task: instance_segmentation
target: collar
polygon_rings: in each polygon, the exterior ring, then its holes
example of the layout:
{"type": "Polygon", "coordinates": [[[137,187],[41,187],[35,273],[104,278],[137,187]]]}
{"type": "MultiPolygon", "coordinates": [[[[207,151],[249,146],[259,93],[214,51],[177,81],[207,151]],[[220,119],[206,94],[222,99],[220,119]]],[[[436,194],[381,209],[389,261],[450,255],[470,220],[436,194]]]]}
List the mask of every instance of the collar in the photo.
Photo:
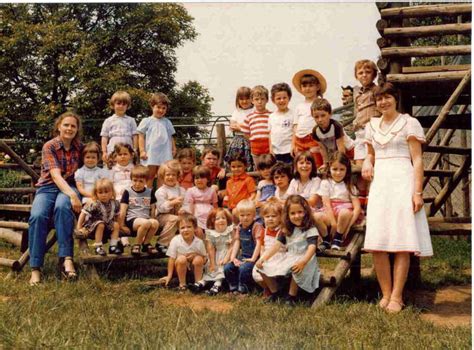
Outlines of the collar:
{"type": "Polygon", "coordinates": [[[218,232],[214,229],[210,229],[206,230],[206,233],[211,236],[214,237],[218,237],[227,235],[231,233],[233,233],[232,232],[234,228],[233,224],[230,224],[225,230],[225,231],[220,233],[218,232]]]}
{"type": "Polygon", "coordinates": [[[249,175],[244,172],[242,175],[237,175],[239,176],[232,175],[232,179],[235,180],[245,180],[248,176],[249,175]]]}
{"type": "Polygon", "coordinates": [[[362,94],[367,92],[368,91],[372,90],[374,88],[375,84],[373,82],[368,86],[367,87],[361,86],[361,88],[359,90],[359,94],[362,94]]]}
{"type": "Polygon", "coordinates": [[[266,228],[267,232],[272,234],[274,236],[278,236],[279,232],[280,234],[281,229],[282,228],[278,227],[275,229],[266,228]]]}
{"type": "MultiPolygon", "coordinates": [[[[59,136],[57,136],[52,140],[56,141],[54,143],[54,147],[57,151],[58,150],[62,148],[65,149],[64,143],[59,136]]],[[[75,149],[79,150],[81,146],[81,142],[76,138],[71,143],[71,148],[75,148],[75,149]]]]}
{"type": "Polygon", "coordinates": [[[371,118],[369,125],[374,130],[373,139],[374,141],[381,145],[384,145],[391,141],[405,126],[407,123],[407,119],[405,114],[399,114],[387,130],[381,130],[381,124],[383,120],[383,117],[377,118],[371,118]]]}

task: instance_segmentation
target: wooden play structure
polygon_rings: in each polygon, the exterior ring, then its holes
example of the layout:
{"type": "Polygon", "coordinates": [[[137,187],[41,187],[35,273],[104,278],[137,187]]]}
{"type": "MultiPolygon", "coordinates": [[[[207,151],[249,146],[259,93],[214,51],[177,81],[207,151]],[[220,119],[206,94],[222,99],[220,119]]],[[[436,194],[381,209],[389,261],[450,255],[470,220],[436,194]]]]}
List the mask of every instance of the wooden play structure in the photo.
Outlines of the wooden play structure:
{"type": "MultiPolygon", "coordinates": [[[[462,3],[410,6],[399,3],[377,3],[381,19],[375,24],[381,36],[377,41],[381,54],[377,64],[381,72],[380,80],[394,83],[400,88],[401,94],[399,109],[416,117],[425,129],[427,142],[424,147],[425,177],[424,181],[426,210],[432,235],[471,235],[470,190],[471,150],[470,145],[471,115],[471,66],[470,61],[471,45],[462,44],[438,46],[416,46],[416,39],[424,37],[440,37],[457,34],[459,43],[462,36],[471,36],[471,3],[462,3]],[[461,63],[424,66],[413,66],[413,57],[441,57],[442,64],[447,56],[461,57],[461,63]],[[425,19],[439,16],[442,24],[415,26],[412,19],[425,19]],[[453,200],[454,192],[459,199],[453,200]],[[454,22],[445,20],[454,18],[454,22]],[[462,22],[468,18],[469,23],[462,22]],[[433,190],[438,185],[439,190],[433,190]]],[[[357,226],[352,228],[352,238],[344,251],[327,251],[317,255],[321,258],[339,259],[335,269],[321,278],[321,290],[312,307],[322,306],[330,300],[349,271],[352,279],[356,282],[360,277],[361,246],[363,246],[365,226],[357,226]]],[[[20,272],[29,259],[27,244],[27,222],[17,220],[22,214],[25,219],[31,209],[31,204],[0,204],[0,216],[9,218],[0,222],[0,238],[19,247],[18,259],[0,258],[0,266],[10,267],[13,272],[20,272]]],[[[23,169],[31,180],[31,187],[0,189],[0,194],[22,194],[31,196],[34,192],[33,184],[39,177],[37,171],[23,161],[12,148],[14,143],[10,140],[0,140],[0,150],[9,155],[16,165],[0,164],[0,168],[15,167],[23,169]]],[[[86,240],[79,240],[78,261],[86,266],[92,276],[97,276],[94,265],[105,262],[124,261],[138,259],[129,255],[103,257],[90,254],[86,240]]],[[[226,145],[225,124],[217,124],[217,146],[223,155],[226,145]]],[[[47,248],[53,246],[56,239],[52,230],[48,239],[47,248]]],[[[418,260],[413,258],[413,278],[417,278],[418,260]]],[[[139,259],[150,259],[157,258],[143,254],[139,259]]],[[[335,110],[342,111],[353,107],[349,105],[335,110]]]]}

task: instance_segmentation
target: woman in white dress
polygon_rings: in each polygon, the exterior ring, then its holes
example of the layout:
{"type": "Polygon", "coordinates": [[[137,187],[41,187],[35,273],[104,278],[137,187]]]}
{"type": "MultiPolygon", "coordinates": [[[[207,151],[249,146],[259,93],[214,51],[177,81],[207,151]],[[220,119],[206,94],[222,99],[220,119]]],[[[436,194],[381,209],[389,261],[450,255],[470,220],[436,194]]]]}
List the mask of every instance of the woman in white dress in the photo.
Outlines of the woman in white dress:
{"type": "Polygon", "coordinates": [[[402,295],[410,264],[410,253],[420,256],[429,256],[433,254],[426,215],[423,209],[423,168],[421,144],[425,142],[424,132],[419,122],[407,114],[401,114],[396,110],[398,93],[392,84],[387,83],[375,89],[376,106],[382,114],[382,118],[372,118],[366,129],[366,142],[368,146],[368,154],[363,164],[362,174],[365,179],[372,182],[368,199],[366,236],[363,249],[372,253],[376,274],[383,296],[378,305],[389,312],[399,312],[403,307],[402,295]],[[392,275],[388,253],[395,253],[394,266],[392,275]]]}

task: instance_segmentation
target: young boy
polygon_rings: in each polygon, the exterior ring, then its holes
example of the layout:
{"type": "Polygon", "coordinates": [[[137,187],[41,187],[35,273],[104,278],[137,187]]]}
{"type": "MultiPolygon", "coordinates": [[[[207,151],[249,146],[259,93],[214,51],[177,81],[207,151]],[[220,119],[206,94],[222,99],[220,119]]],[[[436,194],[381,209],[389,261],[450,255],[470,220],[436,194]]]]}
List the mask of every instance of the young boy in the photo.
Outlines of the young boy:
{"type": "Polygon", "coordinates": [[[136,121],[131,117],[126,115],[126,111],[131,105],[131,97],[126,91],[117,91],[112,96],[109,103],[110,107],[114,112],[112,116],[107,118],[103,123],[100,135],[101,139],[102,159],[106,164],[110,154],[113,152],[115,144],[122,142],[131,145],[135,151],[138,149],[138,135],[136,121]]]}
{"type": "Polygon", "coordinates": [[[274,197],[272,198],[283,206],[288,196],[287,191],[289,187],[289,184],[292,178],[292,167],[289,165],[282,162],[278,162],[271,168],[271,176],[276,187],[274,197]]]}
{"type": "Polygon", "coordinates": [[[230,262],[224,266],[224,273],[229,286],[229,291],[234,293],[247,294],[253,285],[252,271],[253,267],[259,256],[261,244],[260,238],[264,231],[263,226],[259,223],[255,221],[256,213],[255,205],[252,200],[241,200],[237,206],[237,214],[240,222],[238,227],[236,236],[233,244],[230,262]]]}
{"type": "Polygon", "coordinates": [[[268,101],[268,91],[264,86],[258,85],[251,90],[251,99],[255,110],[245,117],[241,130],[249,136],[251,152],[254,164],[258,164],[258,157],[261,155],[270,153],[268,124],[269,114],[272,113],[265,108],[268,101]]]}
{"type": "Polygon", "coordinates": [[[217,187],[216,180],[220,181],[225,178],[225,169],[219,167],[219,163],[220,153],[217,149],[210,147],[206,147],[203,151],[201,159],[204,166],[208,167],[211,171],[211,182],[217,191],[217,187]]]}
{"type": "Polygon", "coordinates": [[[332,107],[326,99],[317,99],[312,104],[311,109],[316,125],[313,130],[313,138],[320,144],[320,151],[322,158],[322,162],[317,164],[319,169],[326,167],[330,157],[336,151],[347,154],[348,157],[353,159],[353,142],[345,133],[343,126],[338,122],[332,119],[331,118],[332,107]]]}
{"type": "Polygon", "coordinates": [[[256,195],[256,188],[254,179],[245,172],[247,166],[244,155],[236,153],[232,157],[229,162],[232,175],[228,181],[227,181],[225,193],[224,193],[227,198],[227,207],[232,211],[240,201],[247,199],[254,200],[256,195]]]}
{"type": "Polygon", "coordinates": [[[148,166],[149,172],[147,182],[147,187],[153,189],[153,183],[160,165],[167,161],[172,160],[176,153],[176,147],[174,138],[175,130],[170,120],[165,117],[170,104],[169,98],[163,93],[154,93],[149,100],[149,105],[152,110],[152,116],[143,119],[140,123],[137,130],[138,132],[139,156],[142,164],[148,166]]]}
{"type": "Polygon", "coordinates": [[[294,87],[305,97],[305,101],[299,104],[295,109],[294,132],[292,143],[292,152],[294,157],[298,153],[305,151],[310,151],[316,163],[322,163],[321,155],[319,152],[319,145],[312,137],[312,131],[315,125],[315,123],[311,113],[311,104],[318,98],[322,98],[327,86],[325,78],[317,71],[310,69],[305,69],[296,73],[292,80],[294,87]]]}
{"type": "Polygon", "coordinates": [[[123,230],[132,235],[136,234],[136,244],[132,245],[131,254],[136,256],[140,256],[141,252],[155,255],[159,253],[157,249],[150,244],[151,239],[154,237],[159,227],[159,223],[154,217],[156,199],[151,189],[146,187],[148,172],[147,166],[137,165],[131,170],[131,177],[132,185],[124,190],[121,199],[120,210],[121,226],[127,228],[123,230]]]}
{"type": "Polygon", "coordinates": [[[178,152],[177,158],[180,163],[181,167],[183,173],[180,182],[180,186],[187,190],[188,189],[194,186],[193,173],[193,169],[196,164],[196,157],[194,149],[190,148],[184,148],[178,152]]]}
{"type": "Polygon", "coordinates": [[[195,231],[197,228],[197,221],[195,217],[189,213],[179,214],[178,222],[179,228],[179,235],[175,236],[171,241],[168,250],[166,254],[169,258],[168,263],[168,275],[158,280],[166,286],[171,282],[175,269],[179,282],[179,291],[184,291],[188,288],[187,279],[187,272],[192,271],[194,275],[194,284],[188,286],[192,289],[200,289],[200,286],[206,284],[203,280],[203,270],[207,257],[205,246],[203,241],[195,236],[195,231]]]}
{"type": "Polygon", "coordinates": [[[272,86],[271,93],[272,102],[277,106],[277,110],[270,114],[268,122],[270,152],[275,156],[276,160],[284,162],[288,164],[292,164],[293,160],[291,155],[292,147],[294,112],[288,108],[289,101],[291,100],[292,94],[290,86],[285,83],[280,83],[272,86]]]}

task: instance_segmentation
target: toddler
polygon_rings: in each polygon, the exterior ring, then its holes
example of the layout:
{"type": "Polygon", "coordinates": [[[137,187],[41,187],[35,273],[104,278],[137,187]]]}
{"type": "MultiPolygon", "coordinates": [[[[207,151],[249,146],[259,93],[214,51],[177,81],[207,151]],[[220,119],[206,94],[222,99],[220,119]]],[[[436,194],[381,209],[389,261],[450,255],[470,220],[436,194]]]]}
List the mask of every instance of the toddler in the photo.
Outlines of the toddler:
{"type": "Polygon", "coordinates": [[[129,145],[132,147],[132,151],[138,149],[138,145],[137,126],[135,120],[131,117],[126,115],[126,111],[131,105],[131,97],[126,91],[117,91],[112,96],[109,103],[110,107],[114,112],[112,116],[106,119],[103,124],[100,135],[103,161],[107,162],[109,156],[114,150],[115,145],[118,143],[124,143],[129,145]]]}
{"type": "Polygon", "coordinates": [[[179,235],[173,237],[170,243],[167,253],[166,253],[169,258],[168,263],[168,275],[158,280],[167,287],[173,276],[175,269],[179,282],[178,291],[186,291],[188,287],[187,283],[188,271],[193,273],[194,277],[194,282],[200,285],[204,284],[203,278],[203,268],[207,258],[204,242],[195,236],[195,231],[197,228],[197,221],[195,217],[188,213],[179,214],[178,221],[179,227],[179,235]]]}
{"type": "Polygon", "coordinates": [[[283,212],[283,234],[277,237],[277,242],[260,257],[256,264],[258,270],[261,274],[264,282],[272,294],[268,298],[269,301],[276,301],[281,294],[281,285],[278,284],[276,277],[292,275],[286,303],[288,306],[294,306],[299,287],[307,292],[312,293],[319,287],[319,280],[320,274],[315,253],[318,235],[318,230],[316,229],[311,209],[305,199],[298,195],[291,195],[286,201],[283,212]],[[283,245],[286,245],[287,251],[283,259],[278,259],[278,263],[274,263],[270,259],[278,252],[282,249],[283,245]]]}
{"type": "Polygon", "coordinates": [[[275,165],[276,161],[274,156],[270,154],[260,156],[257,164],[257,168],[260,174],[261,179],[258,183],[257,187],[257,191],[255,200],[256,208],[260,208],[269,198],[273,197],[275,193],[276,187],[272,180],[271,171],[272,167],[275,165]]]}
{"type": "Polygon", "coordinates": [[[293,164],[292,152],[293,124],[295,118],[293,110],[288,108],[289,101],[291,100],[292,92],[288,84],[284,83],[280,83],[272,86],[271,93],[272,102],[277,106],[277,110],[270,114],[268,122],[270,152],[275,156],[276,160],[284,162],[288,164],[293,164]]]}
{"type": "Polygon", "coordinates": [[[224,272],[226,280],[229,285],[229,291],[234,293],[247,294],[252,287],[253,283],[252,274],[253,267],[259,255],[261,243],[260,237],[263,233],[263,226],[255,220],[256,216],[256,209],[253,200],[246,199],[241,201],[237,206],[237,215],[239,219],[239,223],[235,237],[230,258],[230,262],[224,266],[224,272]]]}
{"type": "Polygon", "coordinates": [[[276,201],[282,205],[283,205],[286,200],[288,196],[288,190],[290,182],[293,176],[292,174],[292,170],[291,166],[285,163],[281,162],[277,162],[271,169],[271,177],[275,186],[275,191],[274,196],[272,200],[276,201]]]}
{"type": "Polygon", "coordinates": [[[306,151],[297,155],[294,161],[294,176],[289,185],[287,192],[288,195],[300,195],[307,200],[310,207],[315,209],[319,203],[320,198],[317,192],[320,186],[321,180],[317,175],[317,171],[314,159],[311,154],[312,153],[306,151]]]}
{"type": "Polygon", "coordinates": [[[125,189],[131,185],[131,172],[134,166],[133,162],[134,154],[132,147],[128,144],[122,143],[117,143],[114,148],[114,151],[110,157],[114,159],[115,163],[109,173],[109,177],[113,182],[117,200],[120,201],[122,194],[125,189]]]}
{"type": "Polygon", "coordinates": [[[245,172],[246,166],[245,158],[239,154],[235,154],[230,160],[231,176],[226,185],[225,196],[227,199],[227,207],[231,210],[233,210],[241,200],[247,199],[254,200],[256,195],[256,188],[254,179],[245,172]]]}
{"type": "Polygon", "coordinates": [[[154,217],[156,199],[151,189],[146,187],[146,183],[148,175],[148,170],[146,166],[138,165],[131,170],[131,180],[132,184],[127,188],[123,192],[120,205],[120,209],[122,225],[126,227],[132,235],[136,232],[136,242],[131,249],[131,254],[135,256],[140,256],[141,252],[155,255],[160,252],[150,244],[151,239],[154,237],[159,227],[158,221],[154,217]]]}
{"type": "Polygon", "coordinates": [[[292,81],[295,88],[305,97],[305,101],[297,105],[295,112],[294,127],[293,144],[292,148],[294,157],[298,153],[305,151],[310,151],[317,164],[322,162],[318,143],[312,138],[312,133],[315,123],[311,113],[311,106],[314,101],[319,98],[322,98],[327,86],[325,78],[317,71],[310,69],[304,69],[295,74],[292,81]]]}
{"type": "Polygon", "coordinates": [[[258,158],[261,155],[270,153],[269,140],[268,119],[271,112],[266,109],[266,105],[268,101],[268,91],[264,86],[258,85],[251,90],[251,97],[255,110],[245,117],[243,125],[241,129],[249,138],[250,142],[251,152],[254,164],[257,164],[258,158]]]}
{"type": "Polygon", "coordinates": [[[171,122],[165,116],[169,108],[170,101],[166,95],[162,93],[155,93],[150,97],[149,104],[152,110],[152,116],[143,119],[138,126],[139,155],[143,165],[147,166],[149,170],[147,182],[147,187],[152,189],[154,180],[159,166],[168,160],[172,160],[176,153],[176,147],[174,138],[175,130],[171,122]]]}
{"type": "Polygon", "coordinates": [[[103,248],[103,244],[110,237],[109,254],[122,254],[123,250],[122,246],[119,242],[119,229],[120,227],[118,222],[120,206],[118,202],[115,198],[115,194],[112,182],[108,179],[104,178],[96,180],[92,192],[92,200],[87,203],[81,211],[77,224],[77,228],[81,234],[81,237],[92,238],[91,236],[95,237],[94,250],[97,255],[105,256],[106,252],[103,248]]]}
{"type": "Polygon", "coordinates": [[[84,165],[76,171],[74,175],[76,186],[82,197],[82,203],[84,204],[90,201],[92,197],[92,193],[96,180],[103,178],[107,178],[107,171],[97,166],[100,158],[100,146],[95,142],[89,142],[84,147],[82,151],[82,160],[84,165]]]}
{"type": "Polygon", "coordinates": [[[180,180],[180,186],[187,190],[192,187],[193,187],[194,183],[193,176],[193,169],[196,164],[196,157],[194,149],[190,148],[185,148],[178,151],[177,158],[181,166],[182,172],[182,176],[180,180]]]}
{"type": "Polygon", "coordinates": [[[237,90],[235,104],[236,108],[232,114],[230,120],[230,128],[233,132],[234,136],[231,142],[227,153],[224,158],[229,168],[229,161],[235,153],[240,153],[244,155],[247,163],[247,171],[252,171],[253,167],[253,164],[251,155],[250,144],[244,133],[242,131],[243,124],[247,115],[253,112],[253,107],[251,99],[251,89],[248,87],[241,87],[237,90]]]}

